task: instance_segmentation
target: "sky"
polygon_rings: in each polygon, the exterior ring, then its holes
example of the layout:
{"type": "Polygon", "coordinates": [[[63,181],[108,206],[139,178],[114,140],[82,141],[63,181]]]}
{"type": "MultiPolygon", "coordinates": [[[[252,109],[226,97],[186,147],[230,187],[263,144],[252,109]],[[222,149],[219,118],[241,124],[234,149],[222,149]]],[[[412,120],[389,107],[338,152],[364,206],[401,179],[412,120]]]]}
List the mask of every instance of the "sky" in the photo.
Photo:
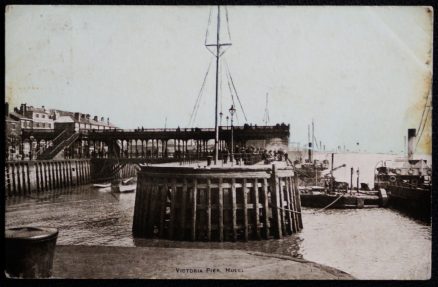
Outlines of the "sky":
{"type": "MultiPolygon", "coordinates": [[[[427,7],[241,6],[230,6],[221,8],[221,43],[231,42],[222,56],[219,68],[220,108],[224,115],[221,124],[226,125],[228,110],[232,103],[227,74],[227,64],[248,123],[263,125],[267,93],[270,124],[282,123],[291,124],[291,142],[307,143],[309,124],[314,121],[316,139],[329,149],[344,145],[351,150],[359,149],[375,152],[402,151],[407,128],[418,128],[426,100],[430,93],[432,78],[432,48],[433,10],[427,7]]],[[[215,39],[217,8],[209,6],[8,6],[6,10],[6,99],[12,107],[23,103],[103,116],[121,128],[157,128],[188,127],[208,67],[210,67],[200,99],[198,112],[191,126],[202,127],[214,127],[215,83],[215,58],[204,46],[208,27],[207,43],[213,43],[215,39]]],[[[428,121],[417,151],[423,153],[431,153],[431,114],[428,121]]],[[[234,119],[234,124],[243,124],[245,119],[234,92],[237,115],[234,119]]]]}

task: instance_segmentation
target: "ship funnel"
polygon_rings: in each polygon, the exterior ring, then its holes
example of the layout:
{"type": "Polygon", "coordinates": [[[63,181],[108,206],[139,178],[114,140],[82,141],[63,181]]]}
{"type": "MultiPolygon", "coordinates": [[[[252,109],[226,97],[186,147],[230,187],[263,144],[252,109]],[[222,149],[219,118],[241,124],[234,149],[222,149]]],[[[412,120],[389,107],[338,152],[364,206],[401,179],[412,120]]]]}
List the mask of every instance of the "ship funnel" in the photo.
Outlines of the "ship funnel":
{"type": "Polygon", "coordinates": [[[308,159],[310,163],[313,162],[313,149],[312,144],[310,141],[308,144],[308,159]]]}
{"type": "Polygon", "coordinates": [[[408,129],[408,160],[412,160],[413,158],[414,151],[414,147],[416,136],[416,129],[408,129]]]}

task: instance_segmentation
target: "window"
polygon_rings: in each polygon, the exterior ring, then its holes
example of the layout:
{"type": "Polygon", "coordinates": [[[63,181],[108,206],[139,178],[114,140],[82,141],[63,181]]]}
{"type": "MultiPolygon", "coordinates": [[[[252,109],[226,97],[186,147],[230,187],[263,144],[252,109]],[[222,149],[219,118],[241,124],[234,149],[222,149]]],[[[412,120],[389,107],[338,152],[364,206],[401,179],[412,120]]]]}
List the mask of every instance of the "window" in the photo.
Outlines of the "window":
{"type": "Polygon", "coordinates": [[[43,113],[42,118],[45,118],[45,115],[43,113]]]}
{"type": "Polygon", "coordinates": [[[39,119],[39,114],[35,114],[37,119],[38,117],[39,119]]]}
{"type": "Polygon", "coordinates": [[[40,124],[38,123],[36,123],[36,127],[40,127],[40,124]]]}

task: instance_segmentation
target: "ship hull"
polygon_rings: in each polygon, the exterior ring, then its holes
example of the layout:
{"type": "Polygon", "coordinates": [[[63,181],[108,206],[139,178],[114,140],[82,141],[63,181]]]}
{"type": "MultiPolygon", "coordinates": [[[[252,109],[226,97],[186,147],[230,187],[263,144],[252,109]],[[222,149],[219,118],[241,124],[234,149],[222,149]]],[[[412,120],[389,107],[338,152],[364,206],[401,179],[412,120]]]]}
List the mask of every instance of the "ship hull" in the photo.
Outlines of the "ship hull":
{"type": "Polygon", "coordinates": [[[431,216],[431,190],[426,188],[420,188],[397,186],[393,185],[389,185],[388,187],[389,202],[390,206],[407,214],[415,218],[419,219],[423,221],[430,222],[431,216]]]}
{"type": "Polygon", "coordinates": [[[341,194],[324,194],[326,193],[312,194],[302,193],[300,196],[302,206],[306,207],[321,208],[363,208],[380,207],[381,201],[378,195],[355,195],[345,194],[340,198],[341,194]]]}

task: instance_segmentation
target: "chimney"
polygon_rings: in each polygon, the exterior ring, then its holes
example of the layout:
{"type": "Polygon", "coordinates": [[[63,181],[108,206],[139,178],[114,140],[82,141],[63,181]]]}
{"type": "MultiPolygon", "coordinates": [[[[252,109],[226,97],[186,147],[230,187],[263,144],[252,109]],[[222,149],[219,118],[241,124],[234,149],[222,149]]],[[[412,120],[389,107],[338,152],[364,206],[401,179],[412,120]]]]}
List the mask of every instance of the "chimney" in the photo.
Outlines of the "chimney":
{"type": "Polygon", "coordinates": [[[101,117],[100,121],[103,122],[105,121],[104,117],[101,117]]]}
{"type": "Polygon", "coordinates": [[[408,160],[412,160],[413,158],[414,151],[414,147],[416,136],[416,129],[408,129],[408,160]]]}
{"type": "Polygon", "coordinates": [[[98,120],[98,116],[94,116],[93,120],[97,122],[98,120]]]}
{"type": "Polygon", "coordinates": [[[74,119],[78,121],[80,120],[80,118],[81,114],[77,112],[75,112],[74,115],[74,119]]]}
{"type": "Polygon", "coordinates": [[[110,124],[110,120],[108,116],[107,121],[108,126],[110,124]]]}
{"type": "Polygon", "coordinates": [[[21,104],[20,109],[20,114],[25,115],[25,114],[27,111],[27,104],[25,103],[23,104],[21,104]]]}

